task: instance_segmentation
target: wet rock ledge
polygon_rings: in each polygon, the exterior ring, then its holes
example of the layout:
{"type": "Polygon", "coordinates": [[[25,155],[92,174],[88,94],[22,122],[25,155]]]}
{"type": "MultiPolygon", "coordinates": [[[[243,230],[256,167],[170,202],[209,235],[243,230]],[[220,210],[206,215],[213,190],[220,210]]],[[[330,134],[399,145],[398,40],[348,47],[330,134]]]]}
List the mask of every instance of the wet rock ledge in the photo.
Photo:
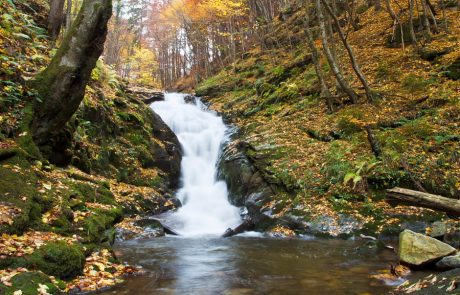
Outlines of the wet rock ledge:
{"type": "Polygon", "coordinates": [[[227,143],[224,147],[218,165],[218,178],[227,182],[229,193],[229,201],[234,205],[240,207],[245,207],[247,210],[247,217],[251,218],[255,225],[255,229],[263,231],[276,222],[271,211],[264,206],[269,203],[275,193],[275,188],[265,180],[260,172],[254,165],[250,158],[244,153],[251,147],[246,143],[239,140],[235,140],[227,143]]]}

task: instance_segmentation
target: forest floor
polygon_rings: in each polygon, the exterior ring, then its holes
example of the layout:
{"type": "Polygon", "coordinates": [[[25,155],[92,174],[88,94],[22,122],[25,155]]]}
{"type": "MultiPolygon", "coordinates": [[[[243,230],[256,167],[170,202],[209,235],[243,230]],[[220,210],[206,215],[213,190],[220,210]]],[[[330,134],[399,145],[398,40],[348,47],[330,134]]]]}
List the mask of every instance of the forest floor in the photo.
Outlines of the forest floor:
{"type": "MultiPolygon", "coordinates": [[[[304,8],[295,8],[283,15],[285,20],[277,20],[272,33],[265,40],[275,45],[269,50],[255,49],[197,87],[195,91],[241,130],[239,140],[246,142],[252,147],[250,157],[258,162],[266,179],[284,188],[285,193],[279,193],[269,205],[278,217],[293,215],[301,218],[310,224],[312,232],[337,236],[359,231],[374,235],[396,234],[410,225],[418,224],[422,231],[434,220],[446,217],[431,210],[405,206],[392,207],[385,201],[384,190],[396,186],[407,187],[455,198],[460,198],[460,83],[459,78],[460,50],[460,11],[455,6],[447,9],[449,31],[434,35],[431,42],[416,47],[406,43],[404,50],[398,40],[391,42],[393,23],[387,11],[359,8],[360,30],[348,32],[348,40],[352,46],[358,61],[372,88],[379,96],[375,102],[367,103],[342,46],[336,45],[347,79],[361,95],[360,103],[354,104],[344,100],[336,112],[328,113],[325,101],[319,98],[319,87],[305,38],[303,21],[305,12],[304,8]],[[381,158],[376,158],[368,141],[365,126],[370,126],[381,151],[381,158]]],[[[329,78],[332,74],[324,59],[323,68],[329,78]]],[[[394,1],[402,8],[408,5],[403,1],[394,1]]],[[[438,14],[438,23],[444,22],[438,14]]]]}

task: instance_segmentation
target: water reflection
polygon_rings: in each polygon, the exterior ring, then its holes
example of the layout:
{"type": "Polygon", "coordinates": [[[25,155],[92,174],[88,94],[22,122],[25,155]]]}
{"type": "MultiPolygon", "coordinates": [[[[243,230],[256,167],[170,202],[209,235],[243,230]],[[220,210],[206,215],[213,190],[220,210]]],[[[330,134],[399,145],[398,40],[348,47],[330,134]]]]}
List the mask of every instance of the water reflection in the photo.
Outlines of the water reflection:
{"type": "Polygon", "coordinates": [[[387,268],[390,262],[395,259],[391,252],[377,252],[367,249],[364,244],[354,241],[330,240],[285,240],[245,237],[236,237],[228,239],[204,238],[178,238],[166,237],[153,240],[125,242],[117,246],[118,252],[122,253],[121,260],[134,264],[139,264],[152,273],[148,276],[132,278],[115,290],[103,294],[313,294],[382,294],[389,291],[389,287],[369,278],[369,275],[380,269],[387,268]]]}

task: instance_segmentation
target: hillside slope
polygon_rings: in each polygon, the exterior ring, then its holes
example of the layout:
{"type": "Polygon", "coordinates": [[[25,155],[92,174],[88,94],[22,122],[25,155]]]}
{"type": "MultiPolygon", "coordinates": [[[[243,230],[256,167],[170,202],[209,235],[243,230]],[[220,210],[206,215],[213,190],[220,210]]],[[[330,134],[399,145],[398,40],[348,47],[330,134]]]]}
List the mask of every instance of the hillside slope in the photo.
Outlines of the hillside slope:
{"type": "Polygon", "coordinates": [[[180,145],[175,135],[166,125],[141,99],[139,95],[128,90],[112,70],[100,62],[94,70],[82,104],[45,158],[34,144],[29,129],[33,101],[39,99],[27,82],[48,63],[54,51],[49,46],[45,30],[41,26],[48,9],[46,1],[29,1],[27,5],[20,1],[1,1],[0,7],[0,63],[1,92],[0,109],[0,233],[0,294],[11,294],[19,290],[24,294],[41,294],[39,288],[53,295],[65,290],[89,291],[119,283],[124,274],[138,271],[116,261],[111,249],[115,236],[115,225],[127,215],[136,216],[147,214],[156,214],[175,208],[177,203],[172,196],[172,191],[178,184],[181,156],[180,145]]]}
{"type": "MultiPolygon", "coordinates": [[[[262,209],[275,218],[271,230],[289,233],[289,228],[301,233],[327,234],[335,236],[360,231],[377,235],[381,233],[397,233],[410,221],[419,220],[432,221],[443,216],[430,210],[400,206],[393,208],[384,201],[384,189],[399,186],[417,189],[423,188],[430,192],[454,198],[460,198],[460,83],[459,78],[460,46],[460,12],[455,3],[446,10],[450,30],[433,36],[433,40],[418,49],[405,43],[405,50],[397,40],[391,42],[393,22],[386,10],[376,11],[359,2],[359,30],[349,32],[348,38],[363,71],[379,98],[373,103],[367,103],[356,79],[345,51],[339,46],[338,52],[348,80],[361,95],[359,103],[354,105],[344,99],[336,112],[328,113],[325,101],[319,99],[320,91],[310,53],[306,43],[304,20],[306,9],[303,5],[293,5],[276,22],[274,32],[266,37],[266,42],[274,44],[270,49],[255,48],[241,59],[197,87],[196,94],[203,97],[219,112],[241,129],[237,139],[250,147],[244,151],[267,180],[280,189],[262,209]],[[381,156],[377,158],[371,148],[366,130],[368,125],[381,151],[381,156]]],[[[331,89],[332,74],[324,59],[322,63],[331,89]]],[[[408,4],[404,1],[391,1],[403,10],[408,4]]],[[[438,22],[443,23],[439,13],[438,22]]]]}

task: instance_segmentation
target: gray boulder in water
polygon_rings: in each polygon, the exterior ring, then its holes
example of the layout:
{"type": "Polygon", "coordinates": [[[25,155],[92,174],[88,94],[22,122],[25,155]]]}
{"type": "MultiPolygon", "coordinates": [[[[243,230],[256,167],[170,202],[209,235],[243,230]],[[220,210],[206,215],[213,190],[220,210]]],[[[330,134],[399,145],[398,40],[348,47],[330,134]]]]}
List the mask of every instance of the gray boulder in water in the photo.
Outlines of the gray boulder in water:
{"type": "Polygon", "coordinates": [[[192,95],[188,95],[184,97],[184,101],[189,104],[196,104],[196,97],[192,95]]]}
{"type": "Polygon", "coordinates": [[[456,254],[456,255],[444,257],[440,261],[436,263],[436,268],[442,270],[448,270],[456,268],[460,268],[460,254],[456,254]]]}
{"type": "Polygon", "coordinates": [[[445,257],[455,253],[456,249],[449,245],[431,237],[408,230],[404,230],[399,237],[399,249],[398,254],[401,263],[411,266],[421,266],[436,262],[445,257]]]}

